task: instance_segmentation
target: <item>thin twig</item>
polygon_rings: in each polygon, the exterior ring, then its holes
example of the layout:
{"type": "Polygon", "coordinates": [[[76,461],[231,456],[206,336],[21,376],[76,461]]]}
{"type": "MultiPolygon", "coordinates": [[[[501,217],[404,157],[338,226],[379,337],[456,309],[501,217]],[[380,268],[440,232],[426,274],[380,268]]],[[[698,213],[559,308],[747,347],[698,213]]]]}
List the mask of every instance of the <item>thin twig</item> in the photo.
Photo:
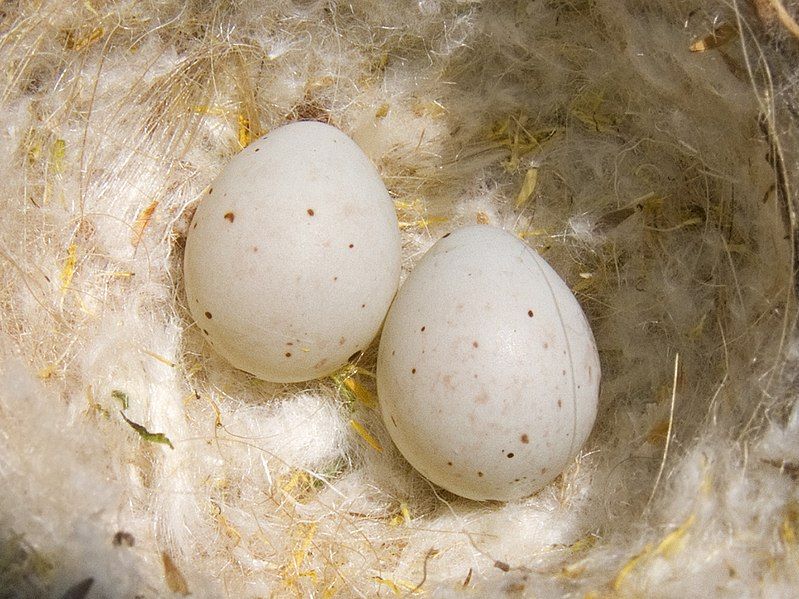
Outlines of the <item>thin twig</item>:
{"type": "Polygon", "coordinates": [[[668,455],[673,424],[674,410],[676,400],[680,358],[679,353],[675,354],[673,385],[671,397],[670,410],[668,425],[664,450],[659,470],[651,494],[647,503],[647,510],[654,498],[664,470],[668,455]]]}
{"type": "Polygon", "coordinates": [[[778,17],[783,26],[793,35],[799,39],[799,25],[796,21],[785,8],[781,0],[769,0],[771,5],[777,14],[778,17]]]}

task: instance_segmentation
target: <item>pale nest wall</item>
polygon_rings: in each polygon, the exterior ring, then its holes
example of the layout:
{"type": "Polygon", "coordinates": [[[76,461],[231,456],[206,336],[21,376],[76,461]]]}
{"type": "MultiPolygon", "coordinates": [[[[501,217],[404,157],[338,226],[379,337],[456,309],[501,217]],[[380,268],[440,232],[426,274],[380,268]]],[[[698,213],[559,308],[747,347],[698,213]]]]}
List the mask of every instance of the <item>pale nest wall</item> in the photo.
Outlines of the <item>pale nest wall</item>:
{"type": "Polygon", "coordinates": [[[769,0],[586,0],[250,3],[23,0],[0,4],[2,81],[0,223],[0,597],[80,596],[92,578],[90,597],[158,597],[190,592],[197,597],[332,596],[795,596],[799,587],[799,409],[796,402],[795,216],[797,176],[797,2],[769,0]],[[373,404],[374,347],[341,376],[300,386],[267,385],[229,367],[203,343],[184,308],[180,266],[183,237],[194,202],[228,159],[256,136],[298,117],[328,120],[353,136],[378,166],[396,202],[403,233],[406,273],[434,240],[454,226],[479,220],[512,229],[540,251],[571,285],[591,320],[601,352],[603,383],[597,427],[578,460],[557,481],[530,499],[512,504],[478,504],[437,491],[407,467],[390,443],[373,404]],[[143,438],[121,416],[126,418],[166,437],[143,438]]]}

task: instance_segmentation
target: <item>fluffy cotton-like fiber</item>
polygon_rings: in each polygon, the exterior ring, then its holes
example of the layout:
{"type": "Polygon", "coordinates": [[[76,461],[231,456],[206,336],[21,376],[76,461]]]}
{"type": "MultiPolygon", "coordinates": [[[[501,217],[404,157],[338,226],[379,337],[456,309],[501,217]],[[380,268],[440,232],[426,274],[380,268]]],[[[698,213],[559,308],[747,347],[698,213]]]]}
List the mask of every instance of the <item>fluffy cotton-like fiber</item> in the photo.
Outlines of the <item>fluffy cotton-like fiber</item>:
{"type": "Polygon", "coordinates": [[[425,594],[438,597],[793,597],[799,593],[799,348],[796,330],[796,218],[799,148],[798,3],[792,0],[626,0],[197,2],[21,0],[0,4],[0,174],[0,597],[55,597],[363,597],[425,594]],[[229,158],[260,134],[296,118],[326,120],[352,136],[377,165],[396,203],[402,230],[405,274],[436,239],[458,225],[484,221],[511,230],[541,252],[573,289],[593,325],[604,371],[597,426],[580,456],[555,482],[528,500],[507,504],[470,502],[434,488],[407,465],[390,442],[374,404],[375,346],[333,378],[290,387],[264,383],[230,367],[203,342],[184,305],[181,264],[185,233],[195,202],[229,158]]]}

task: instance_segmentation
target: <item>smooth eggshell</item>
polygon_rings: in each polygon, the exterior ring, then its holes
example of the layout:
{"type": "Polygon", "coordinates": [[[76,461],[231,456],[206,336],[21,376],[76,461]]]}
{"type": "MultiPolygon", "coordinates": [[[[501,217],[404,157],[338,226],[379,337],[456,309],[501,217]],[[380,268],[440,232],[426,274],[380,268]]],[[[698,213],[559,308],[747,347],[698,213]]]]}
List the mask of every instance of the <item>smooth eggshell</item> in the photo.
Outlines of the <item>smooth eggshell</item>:
{"type": "Polygon", "coordinates": [[[479,500],[512,500],[531,495],[552,480],[573,460],[589,434],[595,420],[600,377],[600,365],[593,335],[584,313],[570,290],[543,258],[516,237],[495,227],[477,226],[460,229],[439,240],[419,262],[398,293],[386,319],[380,343],[377,374],[379,400],[386,427],[398,449],[417,470],[434,483],[458,495],[479,500]]]}
{"type": "Polygon", "coordinates": [[[215,350],[235,366],[268,381],[293,382],[326,376],[343,365],[353,353],[366,348],[376,335],[397,288],[401,262],[401,242],[393,203],[373,164],[351,139],[334,127],[319,122],[297,122],[278,128],[249,146],[233,158],[209,188],[196,211],[186,241],[184,271],[188,305],[197,324],[215,350]]]}

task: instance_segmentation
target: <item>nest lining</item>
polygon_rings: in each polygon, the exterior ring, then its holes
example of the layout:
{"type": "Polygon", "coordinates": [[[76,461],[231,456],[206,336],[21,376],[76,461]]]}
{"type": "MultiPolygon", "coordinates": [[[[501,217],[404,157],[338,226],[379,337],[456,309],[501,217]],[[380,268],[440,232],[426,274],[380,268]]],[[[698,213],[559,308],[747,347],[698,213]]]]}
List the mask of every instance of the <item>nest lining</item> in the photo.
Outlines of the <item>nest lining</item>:
{"type": "Polygon", "coordinates": [[[790,595],[797,585],[799,414],[795,401],[796,45],[793,4],[767,0],[726,4],[707,1],[402,2],[362,2],[282,2],[256,7],[224,3],[8,2],[2,9],[2,176],[0,370],[0,597],[59,596],[70,589],[93,596],[162,596],[168,592],[201,596],[607,596],[790,595]],[[201,341],[184,305],[181,275],[182,244],[194,203],[232,154],[285,121],[310,118],[330,122],[351,135],[378,166],[396,204],[402,230],[405,274],[439,236],[458,225],[484,221],[513,231],[542,253],[574,290],[594,328],[604,369],[598,424],[581,454],[556,482],[525,502],[479,505],[436,490],[412,471],[393,448],[375,409],[374,346],[332,379],[291,386],[264,384],[230,367],[201,341]]]}

